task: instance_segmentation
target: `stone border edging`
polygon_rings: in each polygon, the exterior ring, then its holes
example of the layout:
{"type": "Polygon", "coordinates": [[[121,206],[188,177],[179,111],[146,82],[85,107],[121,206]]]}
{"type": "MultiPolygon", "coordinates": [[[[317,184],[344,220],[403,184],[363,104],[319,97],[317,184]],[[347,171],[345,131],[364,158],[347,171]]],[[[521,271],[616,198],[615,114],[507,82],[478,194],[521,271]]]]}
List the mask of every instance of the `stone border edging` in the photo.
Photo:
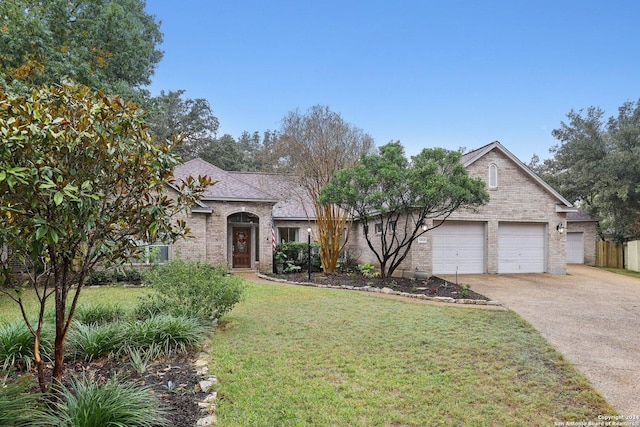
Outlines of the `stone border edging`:
{"type": "Polygon", "coordinates": [[[308,282],[294,282],[272,277],[261,273],[256,273],[257,277],[267,280],[277,282],[311,287],[333,289],[353,290],[357,291],[387,294],[411,298],[438,302],[474,305],[503,306],[502,302],[491,300],[461,299],[457,299],[449,297],[432,297],[425,294],[418,294],[396,291],[388,287],[382,288],[367,286],[361,287],[357,286],[339,285],[331,285],[319,284],[308,282]]]}
{"type": "Polygon", "coordinates": [[[208,375],[208,362],[205,360],[208,358],[208,354],[202,352],[194,364],[198,376],[202,379],[196,384],[195,389],[208,394],[203,400],[197,402],[198,406],[200,409],[202,417],[197,420],[196,426],[201,427],[211,426],[217,423],[216,406],[217,408],[217,392],[211,390],[217,382],[217,378],[212,375],[208,375]]]}

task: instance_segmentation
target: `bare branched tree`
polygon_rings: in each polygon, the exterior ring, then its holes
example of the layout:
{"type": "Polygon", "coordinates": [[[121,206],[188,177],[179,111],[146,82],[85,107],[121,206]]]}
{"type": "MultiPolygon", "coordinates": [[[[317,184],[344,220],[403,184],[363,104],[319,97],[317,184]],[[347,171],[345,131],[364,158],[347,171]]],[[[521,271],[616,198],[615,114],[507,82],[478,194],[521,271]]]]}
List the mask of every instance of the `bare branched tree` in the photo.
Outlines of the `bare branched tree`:
{"type": "MultiPolygon", "coordinates": [[[[335,205],[319,203],[319,196],[322,189],[329,181],[334,173],[342,169],[352,167],[359,161],[362,155],[370,153],[374,147],[373,138],[362,130],[347,122],[337,113],[333,112],[326,106],[317,105],[310,108],[304,115],[297,110],[289,112],[283,120],[277,145],[277,153],[289,171],[300,178],[302,187],[312,205],[317,225],[317,240],[320,245],[320,257],[325,272],[335,272],[339,255],[347,242],[350,226],[348,213],[335,205]]],[[[311,213],[307,211],[307,217],[311,219],[311,213]]]]}

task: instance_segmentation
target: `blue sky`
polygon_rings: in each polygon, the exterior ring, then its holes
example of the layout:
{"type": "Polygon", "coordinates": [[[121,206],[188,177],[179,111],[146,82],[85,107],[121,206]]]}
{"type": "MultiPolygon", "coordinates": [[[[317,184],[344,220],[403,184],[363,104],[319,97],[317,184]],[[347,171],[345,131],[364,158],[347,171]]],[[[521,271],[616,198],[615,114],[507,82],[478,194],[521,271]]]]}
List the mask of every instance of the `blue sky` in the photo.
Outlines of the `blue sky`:
{"type": "Polygon", "coordinates": [[[228,133],[237,138],[242,131],[276,129],[287,112],[297,109],[303,112],[315,104],[327,105],[345,119],[373,136],[377,145],[400,139],[409,155],[428,147],[475,149],[497,139],[523,161],[528,162],[534,153],[548,158],[550,147],[558,142],[550,135],[570,111],[599,106],[611,117],[622,103],[640,99],[640,2],[634,0],[618,1],[545,1],[398,0],[394,1],[218,0],[147,0],[146,10],[162,22],[164,58],[158,66],[150,90],[155,95],[161,91],[184,89],[188,98],[206,98],[220,121],[220,134],[228,133]]]}

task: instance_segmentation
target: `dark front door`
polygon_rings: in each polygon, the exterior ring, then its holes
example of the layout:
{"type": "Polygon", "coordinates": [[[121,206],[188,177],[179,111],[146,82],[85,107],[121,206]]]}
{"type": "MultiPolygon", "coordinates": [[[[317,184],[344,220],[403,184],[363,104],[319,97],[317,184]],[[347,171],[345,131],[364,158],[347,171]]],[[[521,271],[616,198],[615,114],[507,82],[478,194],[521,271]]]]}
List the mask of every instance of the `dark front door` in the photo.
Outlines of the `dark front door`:
{"type": "Polygon", "coordinates": [[[233,268],[251,268],[251,251],[250,228],[242,227],[233,227],[233,257],[232,264],[233,268]]]}

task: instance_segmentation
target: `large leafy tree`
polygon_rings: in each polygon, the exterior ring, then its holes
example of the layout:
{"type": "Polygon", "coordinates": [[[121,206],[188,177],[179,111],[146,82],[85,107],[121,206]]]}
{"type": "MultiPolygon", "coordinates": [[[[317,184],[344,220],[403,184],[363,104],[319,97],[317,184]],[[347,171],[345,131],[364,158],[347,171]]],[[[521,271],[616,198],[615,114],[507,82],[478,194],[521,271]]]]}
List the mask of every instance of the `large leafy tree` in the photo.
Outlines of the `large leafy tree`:
{"type": "Polygon", "coordinates": [[[156,48],[162,42],[162,36],[155,18],[144,11],[144,0],[12,0],[0,2],[0,85],[21,91],[44,84],[58,83],[65,77],[96,89],[105,87],[108,93],[117,93],[128,97],[137,94],[141,86],[148,85],[156,65],[162,57],[162,52],[156,48]]]}
{"type": "Polygon", "coordinates": [[[47,390],[46,366],[40,353],[40,341],[47,302],[53,297],[55,308],[55,337],[53,381],[61,381],[64,367],[64,342],[86,277],[95,265],[121,262],[138,254],[140,241],[173,241],[187,232],[186,223],[175,216],[187,209],[209,181],[203,178],[182,183],[175,191],[168,191],[169,180],[180,157],[173,153],[176,141],[154,139],[149,136],[141,111],[135,104],[91,90],[85,86],[67,83],[59,86],[44,87],[24,97],[0,91],[0,247],[0,288],[20,305],[24,319],[35,338],[35,360],[41,390],[47,390]],[[40,303],[38,316],[35,322],[24,306],[21,290],[30,284],[40,303]],[[23,266],[24,275],[14,268],[16,261],[23,266]]]}
{"type": "Polygon", "coordinates": [[[377,257],[383,277],[392,275],[408,254],[416,238],[439,225],[454,212],[463,208],[472,208],[486,203],[489,198],[484,182],[479,178],[471,178],[462,163],[460,152],[438,148],[424,149],[410,160],[406,158],[402,145],[398,142],[391,142],[379,148],[379,154],[364,156],[360,164],[337,172],[322,190],[320,203],[333,203],[352,214],[363,224],[364,234],[369,247],[377,257]]]}
{"type": "Polygon", "coordinates": [[[317,236],[320,247],[320,256],[324,271],[331,273],[335,271],[339,255],[347,242],[344,230],[349,224],[348,212],[333,203],[321,203],[319,199],[322,188],[329,183],[332,175],[339,170],[354,166],[362,155],[370,152],[374,146],[372,137],[346,121],[342,117],[325,106],[316,105],[303,114],[296,110],[291,112],[283,119],[279,137],[274,150],[275,156],[283,169],[291,172],[299,178],[303,196],[312,202],[317,226],[317,236]]]}
{"type": "Polygon", "coordinates": [[[601,232],[612,235],[617,239],[628,237],[636,237],[640,235],[640,189],[637,184],[640,180],[640,103],[627,102],[618,109],[618,115],[605,120],[604,111],[599,108],[591,107],[585,111],[571,111],[567,116],[568,120],[551,133],[560,142],[550,150],[553,156],[543,162],[533,163],[534,170],[563,193],[569,199],[589,211],[593,216],[601,219],[601,232]]]}
{"type": "Polygon", "coordinates": [[[238,144],[230,134],[225,134],[219,138],[214,138],[203,141],[203,145],[200,157],[210,163],[224,170],[231,171],[236,171],[249,170],[248,166],[244,160],[244,156],[238,144]]]}
{"type": "Polygon", "coordinates": [[[159,96],[151,98],[145,105],[149,112],[148,119],[150,130],[155,136],[161,139],[169,139],[181,135],[182,143],[178,148],[178,152],[185,161],[202,156],[206,148],[216,137],[219,125],[219,121],[214,115],[209,103],[206,99],[200,98],[195,99],[187,98],[183,99],[184,90],[161,92],[159,96]]]}
{"type": "Polygon", "coordinates": [[[257,131],[250,133],[246,131],[241,134],[237,142],[242,155],[242,170],[249,171],[276,172],[282,169],[279,157],[275,151],[275,149],[278,139],[278,133],[270,130],[265,130],[262,135],[257,131]]]}

